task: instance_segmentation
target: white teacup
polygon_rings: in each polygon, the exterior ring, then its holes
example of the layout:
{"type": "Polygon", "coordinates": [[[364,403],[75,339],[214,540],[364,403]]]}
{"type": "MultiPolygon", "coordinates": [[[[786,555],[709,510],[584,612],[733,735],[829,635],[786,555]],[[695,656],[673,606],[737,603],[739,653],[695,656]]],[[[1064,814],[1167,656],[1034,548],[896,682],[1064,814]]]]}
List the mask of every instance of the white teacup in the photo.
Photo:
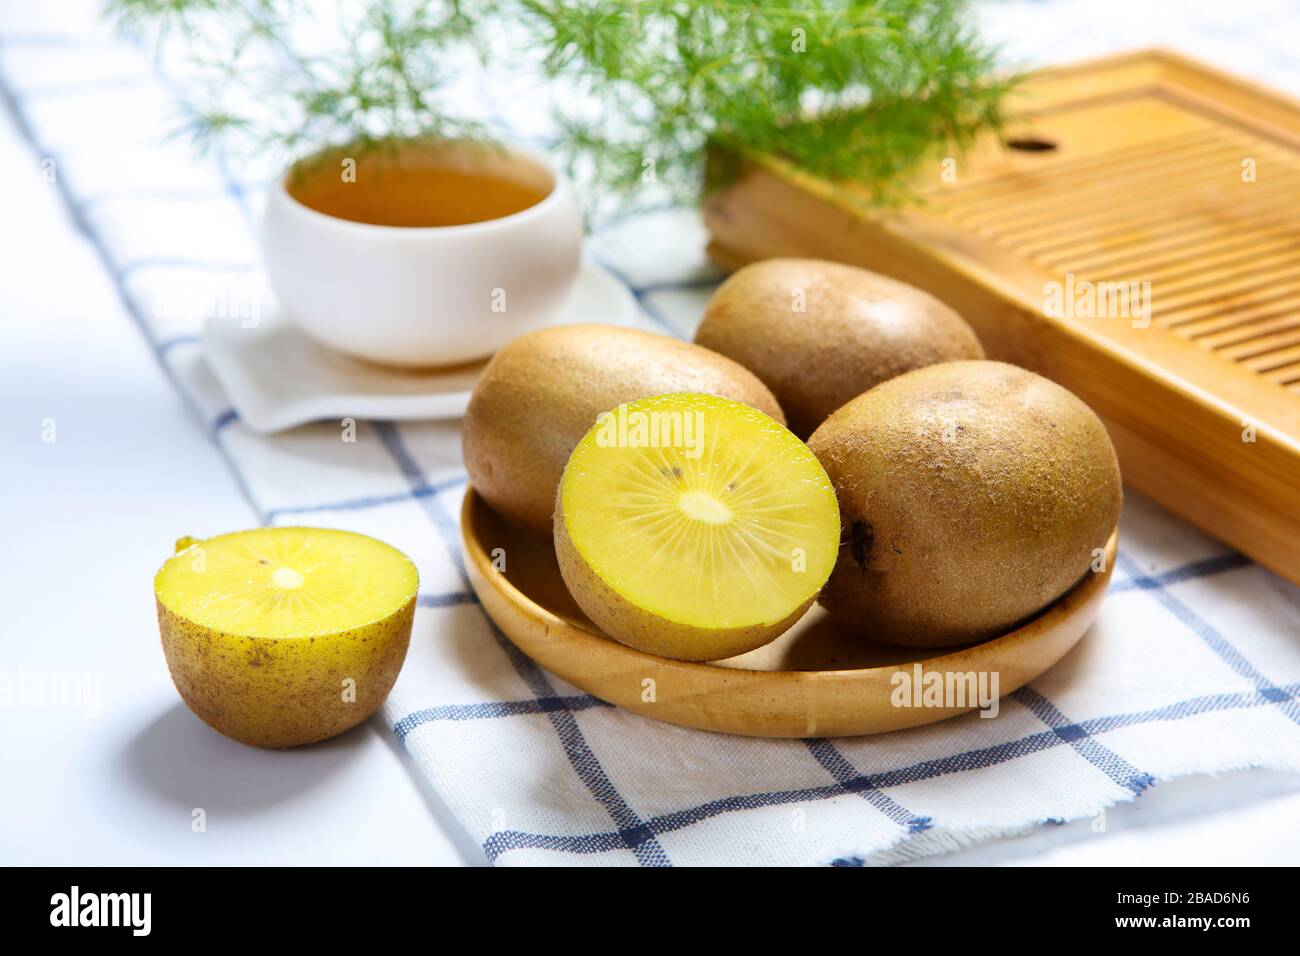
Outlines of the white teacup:
{"type": "MultiPolygon", "coordinates": [[[[515,337],[548,323],[571,287],[579,268],[583,223],[570,184],[539,158],[523,151],[460,141],[441,143],[432,152],[427,142],[391,143],[385,161],[428,164],[510,180],[545,196],[535,204],[499,218],[447,226],[390,226],[354,221],[319,212],[294,198],[286,186],[295,169],[270,189],[261,238],[267,275],[285,313],[308,334],[335,350],[382,364],[413,367],[454,365],[486,357],[515,337]]],[[[306,175],[341,175],[348,158],[346,149],[328,152],[306,175]]],[[[365,158],[353,161],[357,175],[365,175],[365,158]]]]}

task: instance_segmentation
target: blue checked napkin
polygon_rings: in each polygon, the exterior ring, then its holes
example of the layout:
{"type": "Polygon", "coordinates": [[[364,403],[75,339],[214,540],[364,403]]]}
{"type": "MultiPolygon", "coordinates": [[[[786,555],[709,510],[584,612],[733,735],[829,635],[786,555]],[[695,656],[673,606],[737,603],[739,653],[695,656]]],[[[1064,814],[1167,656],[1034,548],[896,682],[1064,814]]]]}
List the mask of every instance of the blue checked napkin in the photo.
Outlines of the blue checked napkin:
{"type": "MultiPolygon", "coordinates": [[[[174,92],[151,56],[108,35],[89,18],[53,32],[26,30],[0,19],[0,88],[76,222],[95,245],[179,394],[201,417],[264,523],[337,526],[377,536],[406,551],[419,565],[422,587],[409,658],[381,717],[492,861],[503,864],[859,864],[907,860],[1040,825],[1093,815],[1173,776],[1255,766],[1300,771],[1300,590],[1209,539],[1131,491],[1123,513],[1121,552],[1109,597],[1093,630],[1059,666],[1003,702],[999,719],[964,718],[880,737],[802,742],[735,738],[667,726],[606,705],[547,673],[515,649],[488,620],[468,588],[456,520],[465,485],[457,423],[361,423],[355,443],[341,443],[338,423],[322,423],[267,437],[245,430],[206,366],[197,336],[203,306],[258,259],[253,230],[258,189],[235,178],[219,159],[198,162],[184,143],[162,138],[180,122],[174,92]]],[[[646,327],[689,337],[714,280],[702,256],[703,232],[692,212],[665,209],[598,230],[587,249],[634,289],[646,327]]],[[[1243,49],[1279,49],[1265,19],[1243,49]]],[[[1022,4],[997,4],[992,13],[1005,22],[1022,4]]],[[[1064,44],[1071,20],[1050,20],[1064,44]]],[[[1088,52],[1066,43],[1056,56],[1088,52]]]]}

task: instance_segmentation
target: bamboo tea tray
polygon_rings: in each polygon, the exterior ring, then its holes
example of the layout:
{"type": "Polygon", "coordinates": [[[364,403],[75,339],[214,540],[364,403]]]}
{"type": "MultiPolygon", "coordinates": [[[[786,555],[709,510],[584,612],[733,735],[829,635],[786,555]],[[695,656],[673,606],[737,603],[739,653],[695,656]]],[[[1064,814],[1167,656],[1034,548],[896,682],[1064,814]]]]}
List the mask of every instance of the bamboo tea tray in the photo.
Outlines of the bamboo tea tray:
{"type": "Polygon", "coordinates": [[[540,665],[592,695],[645,716],[685,726],[740,735],[775,737],[834,737],[884,732],[936,722],[974,708],[896,707],[891,702],[894,675],[901,670],[913,676],[916,662],[928,673],[997,672],[1001,697],[1011,693],[1056,664],[1086,632],[1100,608],[1114,562],[1118,537],[1112,533],[1106,548],[1105,572],[1087,573],[1076,587],[1035,618],[1003,636],[976,645],[950,649],[913,649],[874,644],[847,636],[815,605],[795,627],[767,646],[724,662],[696,663],[669,660],[626,647],[603,635],[580,611],[562,582],[550,537],[507,524],[469,488],[464,497],[461,525],[468,577],[485,610],[509,640],[540,665]],[[506,555],[505,572],[493,567],[493,553],[506,555]]]}
{"type": "Polygon", "coordinates": [[[987,140],[957,163],[936,161],[914,184],[925,202],[898,213],[867,212],[860,188],[816,179],[771,156],[748,157],[741,177],[704,207],[713,257],[726,268],[773,256],[818,257],[860,265],[922,287],[949,303],[973,324],[990,356],[1033,369],[1074,390],[1105,419],[1129,484],[1293,581],[1300,582],[1300,103],[1165,51],[1148,51],[1033,73],[1016,94],[1007,145],[987,140]],[[1103,282],[1108,296],[1123,287],[1138,295],[1097,309],[1103,282]]]}

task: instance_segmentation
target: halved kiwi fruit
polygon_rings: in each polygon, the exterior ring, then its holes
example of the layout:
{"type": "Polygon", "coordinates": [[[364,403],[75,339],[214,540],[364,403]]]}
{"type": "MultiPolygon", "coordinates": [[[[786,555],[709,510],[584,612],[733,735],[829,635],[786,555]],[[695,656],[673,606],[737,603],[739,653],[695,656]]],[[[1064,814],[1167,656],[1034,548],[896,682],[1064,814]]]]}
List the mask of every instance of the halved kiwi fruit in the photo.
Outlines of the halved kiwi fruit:
{"type": "Polygon", "coordinates": [[[406,555],[377,539],[346,531],[309,527],[266,527],[199,540],[183,538],[154,579],[163,650],[176,687],[190,710],[221,733],[249,745],[278,748],[308,743],[334,736],[368,718],[382,704],[402,665],[410,637],[418,587],[418,570],[406,555]]]}
{"type": "Polygon", "coordinates": [[[610,636],[637,649],[679,660],[711,660],[734,656],[769,642],[793,624],[813,601],[833,568],[839,544],[839,508],[827,473],[805,445],[780,423],[748,405],[709,395],[677,392],[627,403],[603,415],[579,443],[567,463],[557,496],[553,533],[562,576],[581,609],[610,636]]]}

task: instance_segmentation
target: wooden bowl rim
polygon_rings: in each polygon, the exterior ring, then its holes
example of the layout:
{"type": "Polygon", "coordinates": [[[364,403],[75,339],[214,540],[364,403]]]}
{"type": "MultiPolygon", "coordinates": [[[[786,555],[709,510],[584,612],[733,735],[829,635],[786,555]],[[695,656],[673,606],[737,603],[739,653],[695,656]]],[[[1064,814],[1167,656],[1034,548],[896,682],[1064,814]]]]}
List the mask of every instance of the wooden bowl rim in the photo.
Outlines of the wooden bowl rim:
{"type": "Polygon", "coordinates": [[[919,663],[936,670],[959,670],[968,665],[971,655],[1003,657],[1089,606],[1107,587],[1115,565],[1118,543],[1118,526],[1111,532],[1105,547],[1105,570],[1086,573],[1075,586],[1038,614],[1002,635],[978,643],[950,647],[936,647],[937,656],[871,667],[822,670],[768,670],[719,666],[718,662],[685,661],[648,654],[564,619],[524,594],[503,574],[496,572],[480,541],[477,524],[478,509],[491,510],[468,484],[461,507],[461,535],[465,552],[479,573],[471,576],[472,584],[477,576],[499,591],[508,602],[541,620],[549,633],[589,643],[595,653],[616,654],[624,658],[716,677],[733,676],[738,679],[780,679],[808,683],[839,681],[859,682],[867,678],[884,676],[919,663]]]}

